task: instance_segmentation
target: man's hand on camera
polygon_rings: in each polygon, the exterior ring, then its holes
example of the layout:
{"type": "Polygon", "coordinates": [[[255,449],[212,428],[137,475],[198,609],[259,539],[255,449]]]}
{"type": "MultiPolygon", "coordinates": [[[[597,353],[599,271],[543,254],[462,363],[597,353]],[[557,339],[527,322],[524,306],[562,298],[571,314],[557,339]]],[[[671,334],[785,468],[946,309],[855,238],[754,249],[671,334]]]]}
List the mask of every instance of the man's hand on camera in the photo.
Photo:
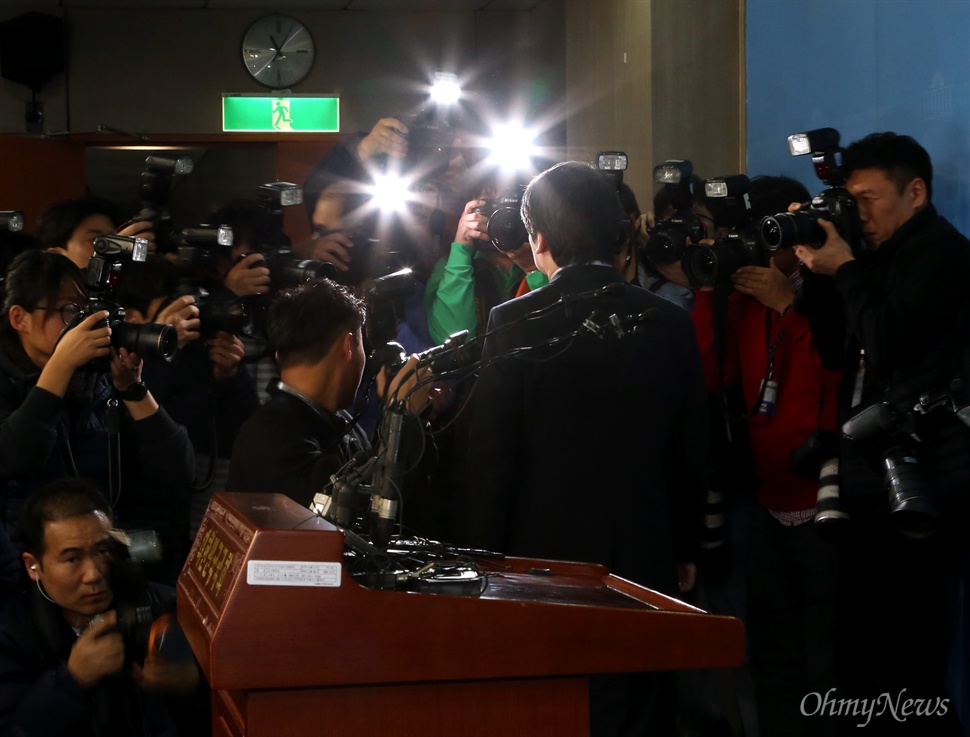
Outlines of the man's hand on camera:
{"type": "Polygon", "coordinates": [[[850,246],[838,233],[835,227],[830,221],[821,218],[817,221],[826,234],[826,239],[823,245],[816,249],[809,246],[799,245],[795,246],[795,253],[799,260],[807,266],[812,272],[832,276],[844,264],[855,259],[850,246]]]}
{"type": "Polygon", "coordinates": [[[213,366],[213,378],[218,381],[227,380],[235,377],[245,353],[244,345],[238,337],[226,331],[218,331],[213,338],[206,340],[209,357],[213,366]]]}
{"type": "Polygon", "coordinates": [[[245,255],[227,272],[223,284],[239,297],[250,295],[263,294],[269,292],[270,278],[270,271],[266,266],[263,254],[256,252],[245,255]]]}
{"type": "Polygon", "coordinates": [[[73,328],[62,333],[54,349],[51,362],[61,363],[72,372],[94,359],[109,355],[111,350],[110,329],[106,324],[99,325],[107,320],[109,313],[105,311],[98,311],[88,316],[73,328]]]}
{"type": "MultiPolygon", "coordinates": [[[[321,233],[315,233],[310,240],[300,245],[298,255],[303,258],[331,263],[339,271],[348,271],[351,258],[351,252],[354,247],[352,240],[341,231],[330,231],[321,233]]],[[[294,247],[294,254],[298,249],[294,247]]]]}
{"type": "Polygon", "coordinates": [[[752,296],[767,307],[779,313],[783,313],[792,303],[794,299],[794,292],[788,280],[776,266],[772,258],[769,267],[753,266],[740,267],[731,277],[735,290],[741,293],[752,296]]]}
{"type": "Polygon", "coordinates": [[[149,253],[155,253],[157,248],[156,239],[156,235],[152,229],[153,225],[152,221],[140,220],[125,224],[117,231],[117,235],[142,238],[147,240],[149,253]]]}
{"type": "Polygon", "coordinates": [[[488,221],[488,216],[477,210],[485,204],[485,199],[475,199],[467,203],[458,224],[455,237],[455,242],[460,243],[467,248],[472,249],[474,240],[481,240],[486,241],[490,240],[486,229],[488,221]]]}
{"type": "Polygon", "coordinates": [[[133,664],[132,669],[132,678],[139,687],[147,691],[155,691],[169,695],[188,695],[195,691],[200,682],[199,669],[194,659],[172,661],[150,653],[145,659],[143,665],[133,664]]]}
{"type": "Polygon", "coordinates": [[[378,121],[367,135],[360,142],[357,147],[357,153],[360,161],[366,161],[376,155],[385,154],[393,158],[403,159],[408,153],[407,136],[409,131],[406,125],[396,118],[385,118],[378,121]]]}
{"type": "Polygon", "coordinates": [[[433,382],[425,381],[418,387],[419,382],[429,377],[431,373],[430,368],[426,367],[417,368],[418,360],[417,355],[411,355],[406,363],[388,383],[386,369],[382,368],[377,377],[377,387],[379,396],[386,401],[397,401],[406,400],[407,411],[419,416],[429,404],[429,396],[433,382]]]}
{"type": "Polygon", "coordinates": [[[103,678],[121,670],[124,664],[125,653],[122,635],[116,629],[116,613],[112,610],[102,615],[100,619],[92,623],[77,639],[71,649],[67,664],[68,670],[77,683],[84,689],[92,688],[103,678]]]}
{"type": "Polygon", "coordinates": [[[155,319],[155,323],[171,325],[176,328],[178,336],[178,348],[181,349],[188,343],[199,338],[201,325],[199,317],[199,309],[195,304],[195,298],[191,295],[184,295],[169,303],[164,309],[160,310],[155,319]]]}

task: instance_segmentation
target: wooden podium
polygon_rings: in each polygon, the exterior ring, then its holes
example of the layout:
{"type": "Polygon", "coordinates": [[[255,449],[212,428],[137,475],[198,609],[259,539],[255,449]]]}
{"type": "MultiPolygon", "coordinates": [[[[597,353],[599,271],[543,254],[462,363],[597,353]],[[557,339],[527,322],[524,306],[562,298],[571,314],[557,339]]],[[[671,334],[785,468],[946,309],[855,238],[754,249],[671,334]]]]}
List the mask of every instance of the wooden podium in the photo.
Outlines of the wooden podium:
{"type": "Polygon", "coordinates": [[[589,673],[735,666],[743,661],[743,628],[738,620],[707,613],[614,576],[598,565],[511,558],[475,560],[485,574],[478,596],[364,588],[345,568],[343,532],[281,494],[214,494],[178,583],[178,617],[213,690],[213,736],[366,737],[388,733],[400,737],[474,737],[490,735],[586,735],[588,730],[587,677],[589,673]]]}

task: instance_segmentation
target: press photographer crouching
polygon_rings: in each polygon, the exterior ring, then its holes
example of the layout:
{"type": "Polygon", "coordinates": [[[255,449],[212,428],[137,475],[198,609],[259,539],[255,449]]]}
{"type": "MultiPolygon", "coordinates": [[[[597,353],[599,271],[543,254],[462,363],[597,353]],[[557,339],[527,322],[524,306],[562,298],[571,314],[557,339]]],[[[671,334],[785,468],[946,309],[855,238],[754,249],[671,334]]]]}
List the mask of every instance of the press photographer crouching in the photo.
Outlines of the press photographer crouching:
{"type": "MultiPolygon", "coordinates": [[[[848,688],[859,698],[907,690],[906,698],[943,697],[948,645],[948,580],[966,549],[966,524],[970,483],[970,431],[956,412],[965,405],[955,387],[966,384],[970,318],[970,244],[932,205],[932,164],[928,152],[912,138],[889,132],[872,134],[848,146],[842,157],[846,191],[857,203],[864,248],[855,248],[824,215],[816,220],[823,236],[815,242],[796,245],[796,254],[812,271],[831,276],[844,304],[844,321],[815,319],[813,334],[827,329],[845,347],[844,355],[829,358],[846,373],[840,398],[840,418],[844,423],[840,457],[841,503],[854,523],[845,536],[846,583],[840,617],[846,633],[841,654],[848,688]]],[[[947,716],[934,721],[932,734],[961,734],[952,707],[947,716]]],[[[925,723],[889,726],[919,734],[931,734],[925,723]]]]}
{"type": "Polygon", "coordinates": [[[16,257],[7,275],[0,338],[0,470],[4,480],[4,521],[15,528],[22,503],[32,490],[54,479],[73,476],[90,479],[106,492],[120,518],[137,515],[143,508],[166,509],[183,505],[194,467],[194,454],[184,429],[172,421],[141,382],[142,357],[117,341],[123,332],[105,322],[119,309],[96,309],[84,314],[89,298],[81,271],[66,257],[48,251],[30,250],[16,257]]]}
{"type": "Polygon", "coordinates": [[[25,551],[22,557],[30,582],[26,590],[5,602],[0,617],[0,731],[17,735],[145,736],[205,734],[207,726],[205,693],[197,664],[174,619],[175,591],[146,581],[129,560],[118,530],[113,530],[109,505],[93,486],[81,481],[64,479],[37,490],[25,503],[21,519],[25,551]]]}

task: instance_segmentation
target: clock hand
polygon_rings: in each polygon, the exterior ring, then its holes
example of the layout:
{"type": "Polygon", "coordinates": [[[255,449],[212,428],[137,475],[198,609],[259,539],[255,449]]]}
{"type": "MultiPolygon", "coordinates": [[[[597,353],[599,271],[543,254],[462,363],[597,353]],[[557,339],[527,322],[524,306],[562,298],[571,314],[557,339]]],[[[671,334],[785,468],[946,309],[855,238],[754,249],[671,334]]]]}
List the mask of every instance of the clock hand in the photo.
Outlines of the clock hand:
{"type": "Polygon", "coordinates": [[[282,45],[277,42],[274,37],[270,33],[271,49],[275,52],[274,56],[273,61],[275,61],[283,56],[282,51],[282,45]]]}

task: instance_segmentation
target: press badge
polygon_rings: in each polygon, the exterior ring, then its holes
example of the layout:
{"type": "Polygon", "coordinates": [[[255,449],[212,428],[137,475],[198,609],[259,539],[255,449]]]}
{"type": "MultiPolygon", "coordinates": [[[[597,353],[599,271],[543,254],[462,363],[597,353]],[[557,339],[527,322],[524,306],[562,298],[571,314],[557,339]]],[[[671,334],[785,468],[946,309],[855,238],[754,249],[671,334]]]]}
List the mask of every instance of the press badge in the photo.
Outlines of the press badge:
{"type": "Polygon", "coordinates": [[[770,379],[766,382],[762,382],[763,388],[763,394],[761,403],[758,409],[758,414],[770,417],[775,415],[778,388],[778,383],[770,379]]]}

